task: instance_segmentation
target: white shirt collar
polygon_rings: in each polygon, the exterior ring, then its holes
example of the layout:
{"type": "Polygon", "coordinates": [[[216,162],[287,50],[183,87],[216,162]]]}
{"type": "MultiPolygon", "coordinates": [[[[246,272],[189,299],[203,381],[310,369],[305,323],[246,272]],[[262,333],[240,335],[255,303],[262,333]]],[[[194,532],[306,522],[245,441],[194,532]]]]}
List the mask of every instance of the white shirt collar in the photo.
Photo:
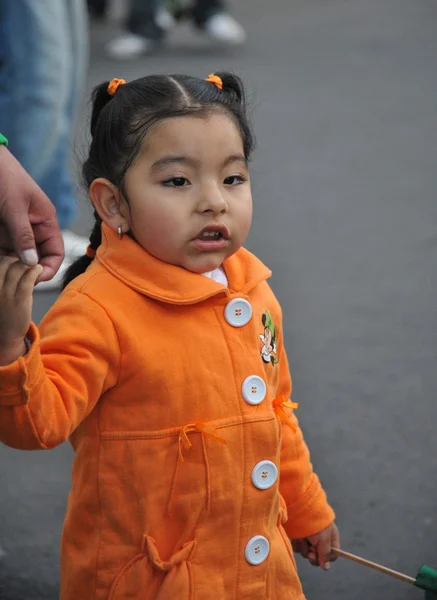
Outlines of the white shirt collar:
{"type": "Polygon", "coordinates": [[[209,272],[202,273],[202,275],[213,280],[214,281],[225,286],[226,287],[228,287],[228,281],[224,270],[222,266],[221,266],[209,272]]]}

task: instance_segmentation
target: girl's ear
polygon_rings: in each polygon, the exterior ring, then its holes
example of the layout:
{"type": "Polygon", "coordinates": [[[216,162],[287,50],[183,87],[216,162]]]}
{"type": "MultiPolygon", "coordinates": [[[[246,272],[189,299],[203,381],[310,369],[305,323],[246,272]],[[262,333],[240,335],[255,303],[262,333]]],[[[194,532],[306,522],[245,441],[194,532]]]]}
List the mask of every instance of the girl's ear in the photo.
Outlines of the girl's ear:
{"type": "Polygon", "coordinates": [[[127,221],[126,204],[120,196],[120,192],[116,186],[108,180],[104,178],[98,178],[92,181],[89,190],[89,194],[94,206],[102,221],[115,231],[126,223],[125,228],[128,229],[127,221]]]}

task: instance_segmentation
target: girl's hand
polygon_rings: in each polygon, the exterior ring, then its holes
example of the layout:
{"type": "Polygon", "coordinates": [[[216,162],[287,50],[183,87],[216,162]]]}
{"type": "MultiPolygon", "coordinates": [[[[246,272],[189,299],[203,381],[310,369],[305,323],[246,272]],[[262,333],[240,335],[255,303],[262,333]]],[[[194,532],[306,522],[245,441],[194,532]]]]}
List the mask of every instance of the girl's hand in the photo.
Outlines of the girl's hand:
{"type": "Polygon", "coordinates": [[[329,570],[330,566],[330,561],[334,561],[339,557],[336,553],[332,551],[332,548],[340,548],[340,538],[338,529],[334,522],[330,526],[321,532],[303,539],[291,540],[294,551],[299,553],[303,556],[308,559],[313,566],[320,566],[325,570],[329,570]]]}
{"type": "Polygon", "coordinates": [[[31,320],[32,304],[32,295],[35,282],[42,271],[41,265],[29,267],[14,257],[0,256],[0,365],[9,364],[25,353],[24,339],[29,328],[31,320]]]}

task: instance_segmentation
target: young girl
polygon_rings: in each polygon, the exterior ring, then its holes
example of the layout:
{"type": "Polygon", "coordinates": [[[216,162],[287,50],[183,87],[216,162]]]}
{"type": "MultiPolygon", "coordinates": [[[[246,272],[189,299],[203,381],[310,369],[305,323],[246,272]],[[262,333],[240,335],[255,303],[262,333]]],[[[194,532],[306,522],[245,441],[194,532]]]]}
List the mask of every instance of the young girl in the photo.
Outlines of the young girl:
{"type": "Polygon", "coordinates": [[[69,439],[75,451],[72,485],[62,538],[62,600],[266,600],[303,600],[289,537],[310,561],[327,569],[339,542],[332,509],[313,470],[291,400],[291,380],[284,348],[281,309],[266,280],[272,273],[252,254],[242,247],[251,226],[252,202],[248,163],[253,145],[241,82],[236,76],[224,72],[203,80],[186,76],[148,76],[126,84],[122,79],[104,83],[95,90],[91,127],[92,141],[83,172],[97,218],[87,252],[67,272],[67,286],[38,329],[31,321],[32,287],[42,267],[27,267],[11,256],[0,259],[0,441],[14,448],[47,450],[69,439]],[[266,357],[266,327],[271,334],[266,357]]]}

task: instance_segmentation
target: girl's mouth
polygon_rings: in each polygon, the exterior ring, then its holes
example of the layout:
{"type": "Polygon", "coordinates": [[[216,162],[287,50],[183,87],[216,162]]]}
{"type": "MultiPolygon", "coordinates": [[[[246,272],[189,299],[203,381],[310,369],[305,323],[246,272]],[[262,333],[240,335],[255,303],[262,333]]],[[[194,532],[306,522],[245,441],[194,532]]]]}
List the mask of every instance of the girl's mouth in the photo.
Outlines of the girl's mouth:
{"type": "Polygon", "coordinates": [[[222,232],[218,231],[203,231],[198,237],[198,239],[216,241],[223,238],[222,232]]]}
{"type": "Polygon", "coordinates": [[[214,251],[222,249],[229,243],[229,234],[227,228],[221,225],[211,226],[205,227],[193,241],[195,247],[200,250],[205,251],[214,251]]]}

